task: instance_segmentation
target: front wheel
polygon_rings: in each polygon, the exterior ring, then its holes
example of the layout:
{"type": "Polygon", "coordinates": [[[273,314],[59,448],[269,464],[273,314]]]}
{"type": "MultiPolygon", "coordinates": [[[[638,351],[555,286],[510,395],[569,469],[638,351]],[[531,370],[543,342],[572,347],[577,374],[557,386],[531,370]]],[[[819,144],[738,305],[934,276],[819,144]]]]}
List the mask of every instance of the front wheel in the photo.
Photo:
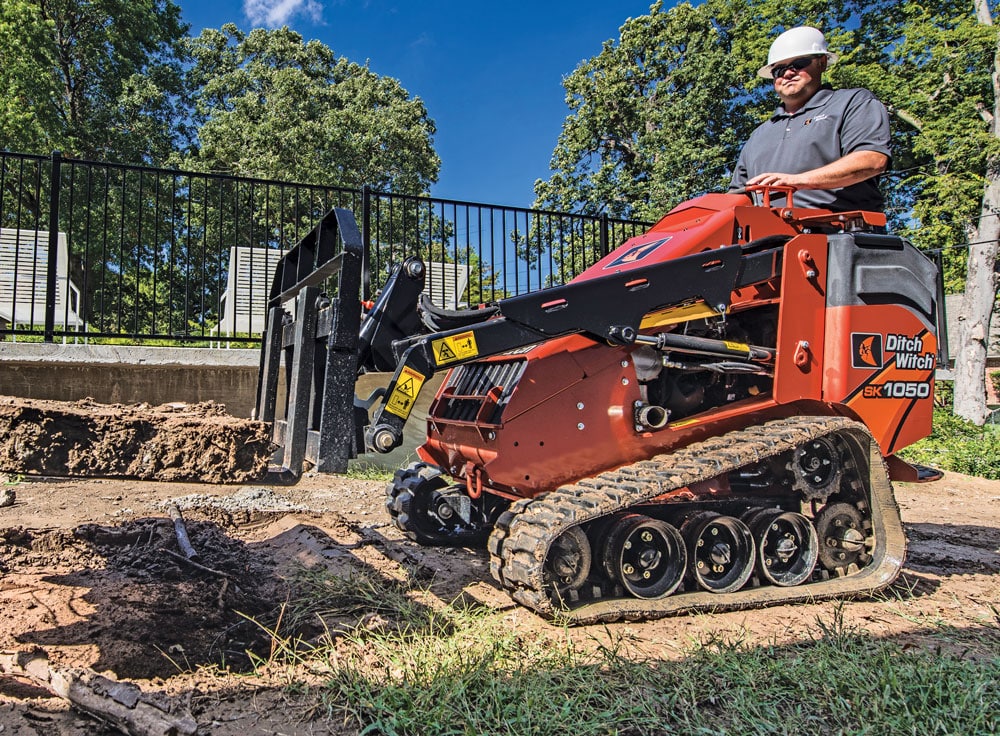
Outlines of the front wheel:
{"type": "Polygon", "coordinates": [[[393,480],[386,489],[386,507],[396,526],[411,539],[424,546],[476,546],[482,544],[491,528],[480,521],[481,513],[461,486],[450,486],[439,468],[425,463],[416,463],[407,468],[397,470],[393,480]]]}

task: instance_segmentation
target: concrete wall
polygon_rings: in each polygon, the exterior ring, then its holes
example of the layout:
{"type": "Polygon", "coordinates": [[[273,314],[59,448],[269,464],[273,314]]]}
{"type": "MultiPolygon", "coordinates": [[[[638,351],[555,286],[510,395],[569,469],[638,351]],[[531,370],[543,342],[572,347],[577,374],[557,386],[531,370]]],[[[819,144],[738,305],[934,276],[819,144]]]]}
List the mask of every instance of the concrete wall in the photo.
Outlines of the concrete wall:
{"type": "Polygon", "coordinates": [[[258,350],[136,347],[70,344],[0,343],[0,395],[68,401],[90,398],[101,403],[149,403],[155,405],[172,402],[192,403],[210,400],[225,404],[230,415],[249,418],[254,407],[259,359],[258,350]]]}

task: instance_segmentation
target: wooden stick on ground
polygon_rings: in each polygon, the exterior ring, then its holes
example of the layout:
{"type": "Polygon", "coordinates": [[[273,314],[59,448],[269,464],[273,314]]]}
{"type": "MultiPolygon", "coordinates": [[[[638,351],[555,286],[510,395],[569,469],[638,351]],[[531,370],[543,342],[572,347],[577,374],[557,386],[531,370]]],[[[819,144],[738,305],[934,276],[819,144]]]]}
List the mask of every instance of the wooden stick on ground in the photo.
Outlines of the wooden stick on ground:
{"type": "Polygon", "coordinates": [[[171,504],[168,508],[168,512],[173,523],[178,544],[181,551],[187,559],[196,562],[200,562],[200,556],[193,547],[189,538],[184,520],[177,505],[171,504]]]}
{"type": "Polygon", "coordinates": [[[51,666],[42,649],[28,652],[0,653],[0,673],[29,679],[68,701],[77,709],[105,721],[129,736],[191,736],[197,732],[197,723],[191,713],[161,695],[145,693],[136,685],[107,678],[89,669],[51,666]]]}

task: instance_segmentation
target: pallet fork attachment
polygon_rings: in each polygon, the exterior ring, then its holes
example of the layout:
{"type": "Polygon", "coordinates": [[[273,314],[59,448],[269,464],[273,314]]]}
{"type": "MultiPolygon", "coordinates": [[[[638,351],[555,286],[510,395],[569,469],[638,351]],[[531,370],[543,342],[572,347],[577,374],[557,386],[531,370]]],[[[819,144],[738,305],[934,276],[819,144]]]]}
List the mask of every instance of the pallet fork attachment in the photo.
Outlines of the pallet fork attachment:
{"type": "Polygon", "coordinates": [[[272,439],[279,448],[275,456],[278,467],[271,471],[277,480],[293,481],[302,475],[304,460],[321,472],[345,472],[349,458],[356,456],[356,440],[352,418],[361,313],[360,291],[363,263],[363,241],[352,212],[335,207],[278,263],[270,290],[267,317],[262,343],[255,418],[273,424],[272,439]],[[283,386],[279,386],[279,373],[283,361],[285,370],[283,386]],[[279,393],[283,393],[283,411],[279,412],[279,393]],[[290,315],[284,306],[292,301],[294,306],[290,315]]]}

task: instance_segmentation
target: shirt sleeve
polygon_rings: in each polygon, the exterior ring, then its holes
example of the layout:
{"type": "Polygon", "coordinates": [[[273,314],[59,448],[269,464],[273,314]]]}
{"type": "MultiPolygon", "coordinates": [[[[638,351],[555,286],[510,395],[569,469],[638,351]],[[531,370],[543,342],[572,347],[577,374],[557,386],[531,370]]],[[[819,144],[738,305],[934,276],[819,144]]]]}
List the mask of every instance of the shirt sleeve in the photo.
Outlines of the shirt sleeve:
{"type": "Polygon", "coordinates": [[[869,90],[857,89],[854,96],[845,111],[840,134],[841,156],[857,151],[875,151],[891,157],[889,120],[886,108],[869,90]]]}
{"type": "Polygon", "coordinates": [[[748,179],[747,168],[744,159],[745,145],[740,153],[735,166],[729,186],[729,191],[731,192],[743,189],[748,179]]]}

